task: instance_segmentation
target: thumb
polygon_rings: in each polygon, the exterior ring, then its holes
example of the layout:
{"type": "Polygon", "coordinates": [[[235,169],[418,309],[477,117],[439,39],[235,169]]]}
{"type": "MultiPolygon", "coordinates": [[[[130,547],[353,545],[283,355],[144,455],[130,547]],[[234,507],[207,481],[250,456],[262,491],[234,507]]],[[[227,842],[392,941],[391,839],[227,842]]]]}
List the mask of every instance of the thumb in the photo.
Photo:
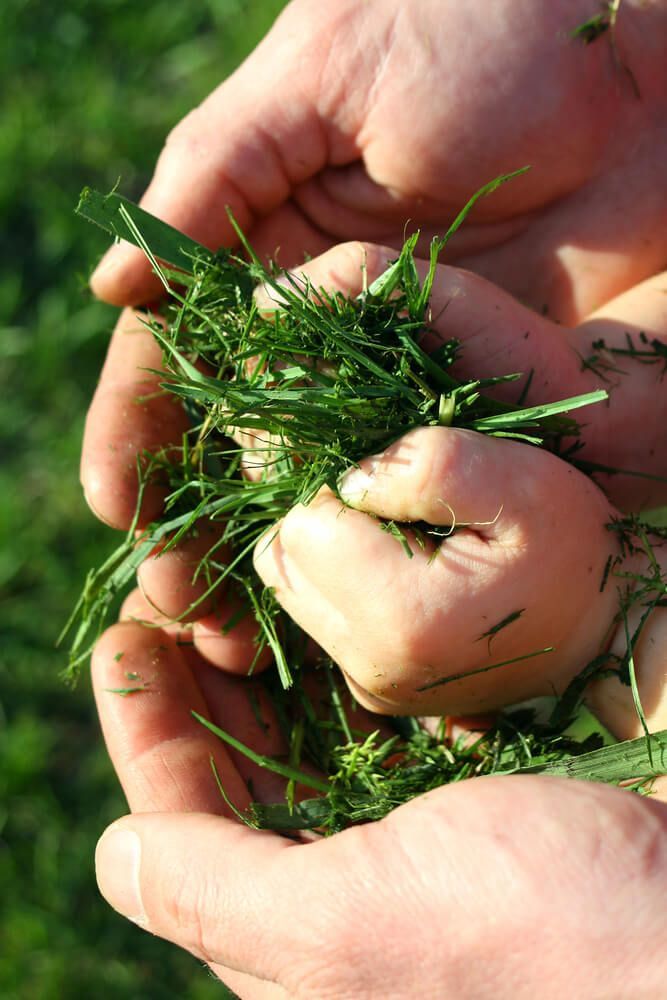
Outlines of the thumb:
{"type": "Polygon", "coordinates": [[[98,885],[103,895],[116,910],[145,929],[184,948],[210,964],[218,964],[265,979],[274,981],[280,977],[284,955],[290,951],[293,959],[299,947],[291,901],[293,894],[285,858],[290,852],[290,842],[276,835],[260,833],[236,822],[207,814],[143,813],[122,818],[107,829],[98,843],[95,860],[98,885]]]}
{"type": "MultiPolygon", "coordinates": [[[[246,233],[258,218],[268,215],[285,202],[296,185],[317,173],[329,159],[330,141],[317,109],[323,53],[321,44],[312,45],[312,34],[300,23],[312,7],[289,5],[274,27],[241,67],[177,125],[168,137],[151,182],[140,204],[148,211],[212,249],[237,243],[227,215],[227,206],[246,233]]],[[[90,279],[95,295],[114,304],[138,304],[160,294],[161,288],[143,252],[125,242],[112,247],[90,279]]],[[[339,134],[334,152],[338,162],[348,162],[356,157],[352,141],[339,134]]]]}
{"type": "MultiPolygon", "coordinates": [[[[319,841],[300,844],[273,833],[254,830],[232,820],[201,813],[137,813],[118,820],[107,829],[98,843],[95,862],[99,888],[111,906],[140,926],[184,948],[209,964],[284,986],[289,996],[352,996],[367,966],[366,947],[359,947],[358,924],[377,930],[376,941],[369,937],[368,955],[379,949],[395,920],[392,908],[382,907],[383,886],[392,887],[389,875],[394,843],[390,828],[383,835],[384,825],[375,826],[369,838],[361,826],[319,841]]],[[[389,995],[384,988],[375,995],[389,995]]]]}

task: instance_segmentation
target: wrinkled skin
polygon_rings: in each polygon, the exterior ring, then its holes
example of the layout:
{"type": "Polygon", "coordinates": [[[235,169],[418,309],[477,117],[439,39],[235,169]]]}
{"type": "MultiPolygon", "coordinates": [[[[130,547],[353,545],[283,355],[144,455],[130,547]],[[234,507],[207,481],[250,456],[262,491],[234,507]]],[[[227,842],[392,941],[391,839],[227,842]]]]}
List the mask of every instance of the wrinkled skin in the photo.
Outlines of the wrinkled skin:
{"type": "MultiPolygon", "coordinates": [[[[234,240],[224,207],[228,205],[259,250],[290,266],[350,237],[399,246],[408,225],[440,234],[470,195],[493,177],[529,164],[533,169],[483,202],[451,247],[453,262],[484,275],[557,322],[573,324],[603,303],[665,267],[667,260],[665,166],[667,161],[665,37],[667,10],[664,0],[624,0],[612,44],[610,33],[588,46],[570,36],[573,29],[592,15],[589,0],[470,0],[425,0],[417,6],[407,0],[336,1],[294,0],[250,58],[171,132],[143,201],[146,208],[213,248],[234,240]]],[[[153,298],[160,289],[141,253],[126,246],[115,249],[93,280],[98,295],[117,304],[137,304],[153,298]]]]}
{"type": "MultiPolygon", "coordinates": [[[[667,154],[664,40],[667,21],[665,0],[624,0],[615,30],[588,47],[571,37],[571,30],[592,14],[586,0],[514,0],[410,4],[404,0],[337,1],[295,0],[247,62],[172,132],[143,202],[147,208],[213,247],[233,240],[224,206],[229,205],[260,251],[290,266],[351,236],[400,246],[408,219],[428,236],[441,231],[476,187],[500,173],[530,162],[533,169],[479,204],[451,245],[451,261],[488,277],[538,312],[530,312],[466,271],[443,271],[441,305],[448,306],[441,333],[460,338],[467,344],[461,374],[490,375],[536,369],[528,401],[539,402],[601,386],[612,390],[611,404],[586,413],[584,458],[606,465],[662,475],[667,467],[666,406],[659,367],[622,362],[631,374],[597,376],[581,367],[597,338],[623,345],[626,330],[665,338],[667,316],[662,270],[667,259],[666,196],[662,180],[667,154]]],[[[136,453],[179,441],[187,420],[174,401],[155,394],[157,379],[144,369],[160,367],[160,351],[128,312],[117,327],[87,423],[81,476],[90,506],[106,522],[126,529],[136,509],[136,453]]],[[[120,244],[96,274],[92,283],[98,295],[118,303],[145,302],[160,291],[141,253],[120,244]]],[[[620,508],[648,508],[665,502],[665,485],[649,479],[601,476],[599,482],[620,508]]],[[[357,252],[352,276],[349,263],[329,264],[324,283],[353,288],[359,279],[357,252]]],[[[174,607],[158,568],[142,582],[157,607],[174,607]]],[[[146,489],[142,511],[144,524],[159,514],[164,493],[157,482],[146,489]]],[[[183,609],[191,603],[186,583],[171,581],[183,609]]]]}
{"type": "MultiPolygon", "coordinates": [[[[667,875],[667,805],[606,787],[546,778],[489,778],[468,781],[422,796],[375,824],[360,826],[318,843],[297,843],[246,828],[231,817],[216,788],[209,761],[213,757],[228,795],[238,808],[248,804],[247,779],[260,801],[274,801],[282,794],[276,779],[233,754],[189,715],[192,707],[264,754],[286,752],[269,706],[261,702],[261,726],[241,682],[217,671],[164,634],[128,622],[111,628],[96,649],[92,675],[107,745],[133,813],[114,824],[101,838],[96,857],[98,881],[107,901],[139,925],[183,947],[207,963],[243,1000],[423,998],[462,1000],[560,1000],[650,1000],[661,995],[667,973],[667,931],[664,919],[664,886],[667,875]],[[108,690],[121,685],[128,669],[148,683],[147,692],[123,699],[108,690]],[[140,843],[142,860],[136,868],[127,847],[140,843]]],[[[356,718],[355,725],[374,727],[373,719],[356,718]]]]}

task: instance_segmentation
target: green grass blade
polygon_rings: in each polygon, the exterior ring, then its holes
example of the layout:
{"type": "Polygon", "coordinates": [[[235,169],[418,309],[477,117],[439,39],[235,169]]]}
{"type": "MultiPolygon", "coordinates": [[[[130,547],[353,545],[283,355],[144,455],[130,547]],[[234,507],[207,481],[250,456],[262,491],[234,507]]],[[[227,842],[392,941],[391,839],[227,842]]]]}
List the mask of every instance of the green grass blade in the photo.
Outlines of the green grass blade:
{"type": "Polygon", "coordinates": [[[440,242],[440,249],[444,248],[446,244],[461,226],[466,219],[472,209],[479,200],[491,194],[506,182],[524,174],[531,169],[529,165],[525,166],[507,174],[501,175],[484,185],[476,191],[459,213],[451,224],[440,242]]]}
{"type": "Polygon", "coordinates": [[[97,225],[114,237],[141,247],[136,234],[137,230],[156,258],[169,263],[187,272],[191,272],[193,259],[212,260],[214,255],[210,250],[144,210],[129,200],[113,192],[106,195],[87,187],[82,191],[76,211],[80,216],[97,225]],[[125,213],[134,224],[135,231],[124,216],[125,213]]]}
{"type": "Polygon", "coordinates": [[[258,766],[271,771],[287,779],[312,788],[326,794],[329,790],[329,783],[268,757],[258,754],[250,748],[193,710],[192,716],[215,735],[236,750],[245,756],[258,766]]]}
{"type": "Polygon", "coordinates": [[[662,730],[648,736],[626,741],[562,760],[538,763],[517,769],[511,773],[541,774],[614,784],[641,778],[648,778],[667,774],[667,730],[662,730]]]}
{"type": "Polygon", "coordinates": [[[503,430],[556,416],[606,400],[609,396],[605,390],[597,390],[589,393],[568,398],[551,403],[539,405],[523,409],[483,417],[471,423],[471,428],[480,432],[490,432],[496,429],[503,430]]]}

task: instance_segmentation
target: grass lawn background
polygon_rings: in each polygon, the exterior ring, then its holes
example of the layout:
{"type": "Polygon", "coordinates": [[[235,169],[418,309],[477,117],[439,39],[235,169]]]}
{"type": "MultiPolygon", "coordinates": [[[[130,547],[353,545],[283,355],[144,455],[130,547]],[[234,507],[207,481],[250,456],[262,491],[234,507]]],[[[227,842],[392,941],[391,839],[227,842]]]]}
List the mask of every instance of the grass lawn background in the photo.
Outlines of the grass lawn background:
{"type": "Polygon", "coordinates": [[[105,247],[104,235],[72,215],[79,191],[86,184],[108,191],[120,177],[123,194],[140,196],[167,130],[238,64],[263,34],[284,0],[212,0],[195,5],[153,0],[141,5],[131,0],[4,0],[0,14],[0,219],[0,673],[0,996],[3,1000],[83,998],[219,998],[224,992],[194,960],[122,921],[98,896],[93,875],[93,845],[106,824],[127,810],[101,743],[86,674],[74,693],[58,679],[65,660],[53,643],[76,597],[85,572],[111,550],[115,539],[87,512],[78,483],[78,455],[85,411],[102,361],[115,311],[91,300],[84,279],[105,247]]]}

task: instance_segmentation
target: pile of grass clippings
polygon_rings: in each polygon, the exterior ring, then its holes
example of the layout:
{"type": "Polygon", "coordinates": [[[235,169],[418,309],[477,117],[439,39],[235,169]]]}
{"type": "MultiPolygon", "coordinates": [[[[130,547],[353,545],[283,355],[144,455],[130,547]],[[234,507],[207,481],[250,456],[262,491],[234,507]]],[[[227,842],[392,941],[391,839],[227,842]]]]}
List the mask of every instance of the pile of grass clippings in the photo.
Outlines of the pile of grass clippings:
{"type": "MultiPolygon", "coordinates": [[[[224,581],[258,620],[259,652],[268,644],[278,669],[266,681],[290,747],[289,765],[260,757],[203,719],[199,720],[239,750],[288,779],[286,804],[254,806],[247,822],[276,829],[309,828],[333,833],[352,822],[379,818],[401,803],[443,783],[491,773],[544,772],[616,782],[634,780],[640,785],[667,770],[667,733],[617,746],[581,704],[586,680],[601,670],[619,669],[634,684],[631,649],[623,664],[604,659],[587,667],[562,697],[502,712],[492,727],[474,739],[446,740],[444,723],[431,735],[411,719],[394,720],[395,736],[354,732],[345,713],[338,672],[327,657],[318,666],[329,687],[328,711],[316,710],[301,682],[304,636],[285,616],[252,567],[252,549],[263,532],[297,503],[308,503],[323,485],[335,491],[341,474],[368,454],[377,453],[411,429],[428,425],[451,425],[576,455],[577,425],[569,412],[607,398],[604,390],[532,408],[500,401],[487,394],[498,382],[517,381],[529,373],[461,382],[450,372],[461,348],[453,339],[427,354],[422,345],[429,323],[429,300],[439,255],[477,200],[514,175],[507,175],[482,188],[464,208],[442,239],[433,239],[427,276],[421,281],[414,261],[418,233],[407,239],[396,260],[355,299],[309,287],[296,277],[279,276],[260,262],[239,232],[245,256],[207,250],[117,195],[83,191],[79,214],[143,248],[164,284],[167,300],[160,321],[146,320],[163,349],[163,389],[180,397],[192,423],[176,459],[172,448],[138,460],[139,489],[155,474],[170,485],[162,518],[136,537],[135,524],[105,565],[90,574],[69,626],[75,628],[69,669],[74,672],[86,658],[118,593],[130,586],[140,563],[161,543],[165,551],[180,542],[204,516],[221,524],[221,538],[204,558],[196,573],[210,582],[201,602],[224,581]],[[260,311],[252,292],[260,283],[280,307],[273,312],[260,311]],[[250,479],[243,473],[249,447],[261,472],[250,479]],[[313,788],[318,797],[296,802],[295,785],[313,788]],[[312,764],[323,777],[314,778],[301,762],[312,764]],[[222,547],[233,556],[222,561],[222,547]]],[[[637,589],[655,606],[666,594],[660,572],[637,589]]],[[[623,522],[628,543],[650,548],[649,535],[635,523],[623,522]]],[[[411,554],[401,524],[382,525],[411,554]]],[[[423,523],[416,532],[442,541],[442,530],[423,523]]]]}

